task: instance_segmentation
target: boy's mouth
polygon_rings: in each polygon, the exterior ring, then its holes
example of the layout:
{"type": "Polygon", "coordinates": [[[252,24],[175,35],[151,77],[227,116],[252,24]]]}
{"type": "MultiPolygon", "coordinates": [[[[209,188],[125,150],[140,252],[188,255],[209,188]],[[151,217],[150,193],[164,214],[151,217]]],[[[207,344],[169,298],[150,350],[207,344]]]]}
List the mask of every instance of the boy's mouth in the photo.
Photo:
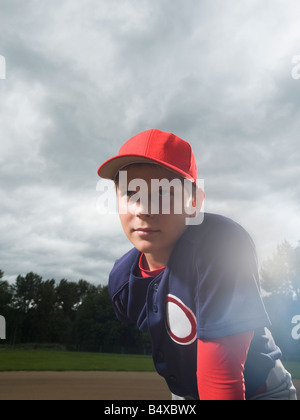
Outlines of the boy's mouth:
{"type": "Polygon", "coordinates": [[[150,236],[155,234],[159,232],[159,230],[148,228],[136,228],[138,229],[134,229],[134,233],[135,231],[139,236],[144,237],[150,236]]]}

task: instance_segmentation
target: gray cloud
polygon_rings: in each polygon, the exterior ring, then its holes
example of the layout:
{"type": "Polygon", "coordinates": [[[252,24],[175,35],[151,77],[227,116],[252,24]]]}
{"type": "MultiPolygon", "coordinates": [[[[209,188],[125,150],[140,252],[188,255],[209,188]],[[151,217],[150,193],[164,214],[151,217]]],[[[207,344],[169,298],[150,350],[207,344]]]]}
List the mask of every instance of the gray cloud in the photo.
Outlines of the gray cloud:
{"type": "Polygon", "coordinates": [[[97,212],[96,171],[101,162],[115,154],[124,141],[138,132],[153,127],[174,132],[191,142],[197,158],[200,176],[206,179],[206,210],[222,213],[239,221],[250,231],[257,243],[262,258],[268,255],[281,240],[286,239],[296,244],[300,234],[299,211],[299,130],[300,82],[291,79],[292,57],[299,54],[299,2],[232,0],[189,0],[189,6],[182,0],[165,0],[158,2],[147,0],[88,0],[83,3],[76,0],[41,2],[37,0],[2,0],[0,7],[0,52],[7,61],[7,79],[0,81],[0,266],[12,280],[17,274],[33,270],[46,277],[77,279],[82,278],[95,282],[105,282],[113,261],[129,248],[116,216],[104,216],[97,212]]]}

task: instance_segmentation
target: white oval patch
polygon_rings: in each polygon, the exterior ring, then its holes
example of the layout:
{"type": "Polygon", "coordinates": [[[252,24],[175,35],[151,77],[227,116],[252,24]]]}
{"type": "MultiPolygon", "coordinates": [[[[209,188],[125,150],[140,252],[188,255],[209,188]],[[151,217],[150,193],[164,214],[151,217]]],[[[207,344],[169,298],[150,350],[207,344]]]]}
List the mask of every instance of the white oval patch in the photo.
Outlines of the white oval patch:
{"type": "Polygon", "coordinates": [[[187,345],[192,344],[196,340],[197,336],[197,332],[196,328],[197,324],[196,318],[193,312],[179,299],[175,296],[169,294],[167,297],[167,327],[168,333],[172,340],[178,344],[187,345]]]}

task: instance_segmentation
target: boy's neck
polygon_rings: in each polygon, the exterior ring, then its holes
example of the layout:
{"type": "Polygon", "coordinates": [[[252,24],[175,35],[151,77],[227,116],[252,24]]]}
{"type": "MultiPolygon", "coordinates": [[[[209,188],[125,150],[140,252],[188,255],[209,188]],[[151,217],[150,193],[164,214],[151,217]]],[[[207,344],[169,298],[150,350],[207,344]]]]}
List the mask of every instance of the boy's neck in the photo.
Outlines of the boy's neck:
{"type": "MultiPolygon", "coordinates": [[[[145,265],[143,268],[146,270],[153,271],[167,266],[172,253],[177,243],[177,242],[168,248],[162,249],[161,249],[154,253],[143,253],[144,257],[143,261],[145,265]]],[[[183,233],[186,231],[187,227],[186,227],[184,232],[183,233]]]]}
{"type": "Polygon", "coordinates": [[[170,257],[172,252],[172,250],[168,251],[164,252],[166,253],[159,253],[158,255],[148,254],[144,254],[143,265],[144,270],[154,271],[163,267],[167,266],[170,257]]]}

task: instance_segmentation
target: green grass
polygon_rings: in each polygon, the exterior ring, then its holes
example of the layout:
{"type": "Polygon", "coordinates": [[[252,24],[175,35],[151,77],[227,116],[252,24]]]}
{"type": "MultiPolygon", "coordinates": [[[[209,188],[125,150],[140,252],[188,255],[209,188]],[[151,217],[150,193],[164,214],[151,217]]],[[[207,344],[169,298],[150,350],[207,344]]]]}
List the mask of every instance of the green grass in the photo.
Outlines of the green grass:
{"type": "Polygon", "coordinates": [[[106,354],[98,353],[73,352],[59,351],[33,350],[22,350],[0,349],[0,371],[120,371],[151,372],[155,370],[151,356],[129,355],[106,354]]]}
{"type": "MultiPolygon", "coordinates": [[[[123,371],[146,372],[153,372],[155,370],[151,356],[110,354],[60,351],[38,350],[32,350],[10,349],[0,347],[0,371],[123,371]]],[[[284,362],[284,366],[292,375],[294,379],[300,379],[300,362],[284,362]]]]}
{"type": "Polygon", "coordinates": [[[291,374],[294,379],[300,379],[300,362],[283,362],[284,366],[291,374]]]}

